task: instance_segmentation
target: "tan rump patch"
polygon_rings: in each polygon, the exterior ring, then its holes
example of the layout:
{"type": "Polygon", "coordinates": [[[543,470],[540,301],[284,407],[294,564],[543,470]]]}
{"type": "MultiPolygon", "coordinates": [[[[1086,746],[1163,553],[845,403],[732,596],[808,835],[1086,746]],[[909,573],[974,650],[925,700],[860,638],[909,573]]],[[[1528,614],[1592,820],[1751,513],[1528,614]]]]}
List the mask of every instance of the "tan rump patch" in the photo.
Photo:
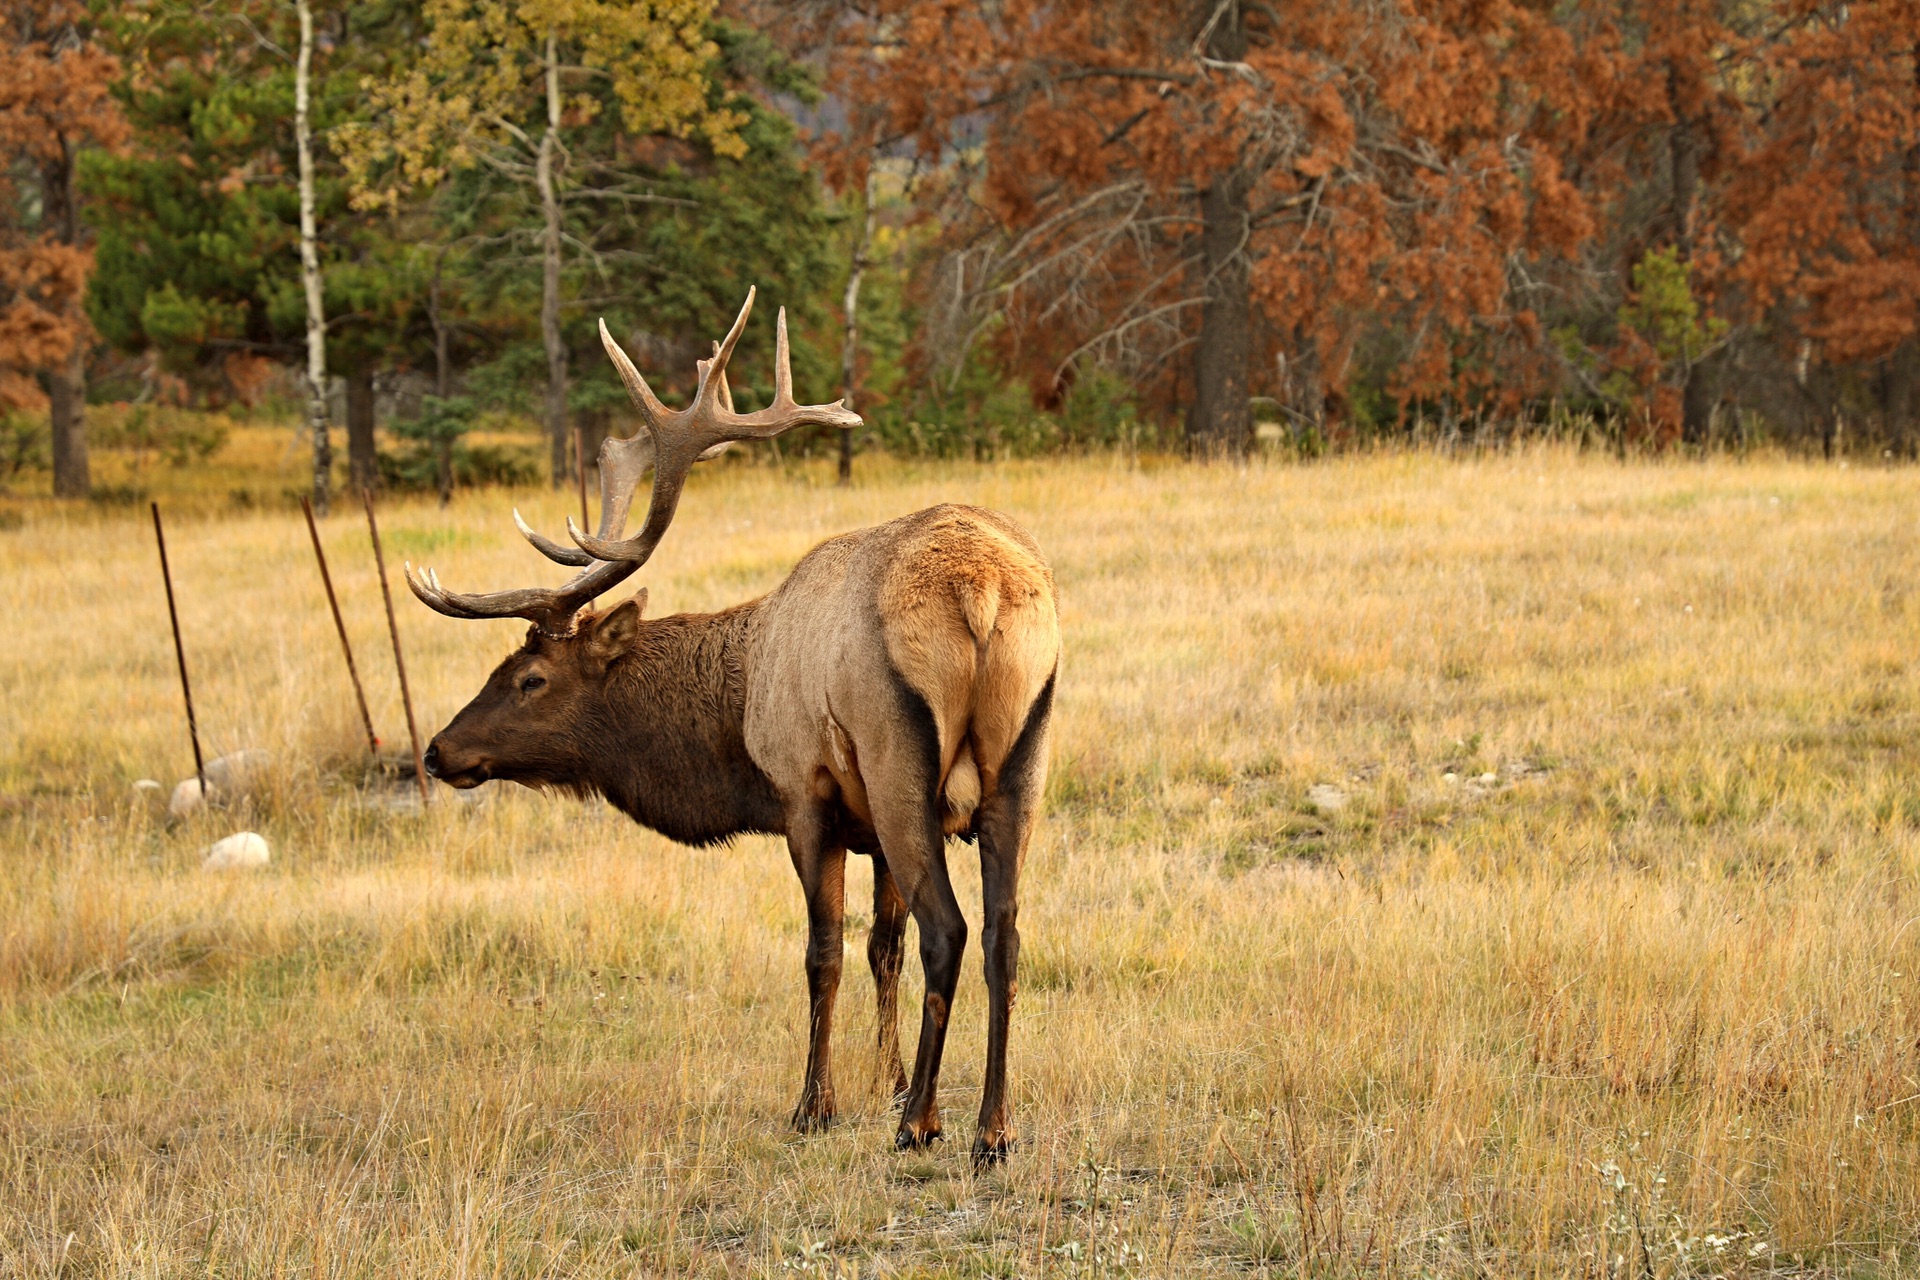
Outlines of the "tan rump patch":
{"type": "Polygon", "coordinates": [[[901,545],[880,591],[889,655],[897,670],[926,700],[939,728],[942,768],[952,766],[972,726],[982,754],[975,764],[976,790],[984,790],[1011,744],[1023,714],[1051,670],[1059,646],[1051,574],[1032,552],[985,519],[956,510],[915,530],[901,545]]]}

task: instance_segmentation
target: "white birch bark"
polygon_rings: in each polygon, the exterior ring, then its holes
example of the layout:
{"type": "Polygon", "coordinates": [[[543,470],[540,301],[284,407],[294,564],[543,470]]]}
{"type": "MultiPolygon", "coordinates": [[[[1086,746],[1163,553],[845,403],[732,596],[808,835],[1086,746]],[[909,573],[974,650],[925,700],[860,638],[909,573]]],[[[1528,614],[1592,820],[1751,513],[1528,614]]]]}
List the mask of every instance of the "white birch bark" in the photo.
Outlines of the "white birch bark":
{"type": "Polygon", "coordinates": [[[307,312],[307,424],[313,447],[312,500],[316,511],[324,515],[329,507],[332,454],[327,419],[324,297],[317,248],[313,157],[309,110],[313,24],[310,0],[296,0],[300,32],[295,85],[295,123],[298,158],[298,193],[302,274],[307,312]]]}
{"type": "MultiPolygon", "coordinates": [[[[863,194],[864,220],[862,232],[855,246],[843,301],[844,323],[842,362],[842,400],[849,409],[856,408],[854,397],[858,338],[857,308],[862,278],[868,263],[875,230],[876,214],[874,156],[870,156],[867,176],[863,194]]],[[[850,483],[852,470],[852,428],[841,428],[838,477],[840,484],[850,483]]]]}
{"type": "Polygon", "coordinates": [[[548,125],[541,139],[536,159],[536,177],[544,218],[541,325],[549,376],[545,400],[545,417],[550,439],[551,482],[556,489],[567,482],[569,437],[566,411],[567,355],[560,324],[561,217],[554,171],[561,119],[561,102],[556,32],[549,30],[546,37],[545,70],[548,125]]]}

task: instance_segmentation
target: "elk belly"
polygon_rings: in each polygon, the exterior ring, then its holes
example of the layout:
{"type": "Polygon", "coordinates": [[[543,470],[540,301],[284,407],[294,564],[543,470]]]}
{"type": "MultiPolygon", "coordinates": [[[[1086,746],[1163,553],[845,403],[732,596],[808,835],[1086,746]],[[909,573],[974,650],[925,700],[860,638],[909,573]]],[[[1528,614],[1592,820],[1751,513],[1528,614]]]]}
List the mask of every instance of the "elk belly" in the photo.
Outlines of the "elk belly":
{"type": "Polygon", "coordinates": [[[981,782],[970,741],[962,743],[946,779],[943,791],[945,810],[943,817],[943,832],[948,835],[958,834],[968,829],[974,812],[981,800],[981,782]]]}

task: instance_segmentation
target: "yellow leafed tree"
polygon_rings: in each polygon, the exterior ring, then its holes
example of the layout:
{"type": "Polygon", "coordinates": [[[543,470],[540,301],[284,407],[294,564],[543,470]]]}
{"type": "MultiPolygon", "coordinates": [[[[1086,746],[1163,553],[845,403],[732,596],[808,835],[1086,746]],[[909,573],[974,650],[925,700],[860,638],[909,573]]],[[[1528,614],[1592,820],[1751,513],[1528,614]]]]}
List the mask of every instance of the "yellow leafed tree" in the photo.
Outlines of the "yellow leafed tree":
{"type": "Polygon", "coordinates": [[[560,279],[564,243],[562,206],[571,171],[583,162],[569,143],[612,102],[627,133],[701,137],[718,154],[737,158],[746,150],[738,132],[747,115],[711,93],[710,72],[719,49],[705,34],[714,0],[657,0],[632,4],[609,0],[429,0],[425,12],[431,33],[419,60],[388,80],[370,83],[367,119],[342,126],[334,135],[360,207],[394,205],[413,189],[438,183],[453,169],[481,165],[504,179],[534,188],[541,212],[542,332],[549,375],[544,406],[554,484],[563,484],[567,471],[567,353],[560,326],[560,279]]]}

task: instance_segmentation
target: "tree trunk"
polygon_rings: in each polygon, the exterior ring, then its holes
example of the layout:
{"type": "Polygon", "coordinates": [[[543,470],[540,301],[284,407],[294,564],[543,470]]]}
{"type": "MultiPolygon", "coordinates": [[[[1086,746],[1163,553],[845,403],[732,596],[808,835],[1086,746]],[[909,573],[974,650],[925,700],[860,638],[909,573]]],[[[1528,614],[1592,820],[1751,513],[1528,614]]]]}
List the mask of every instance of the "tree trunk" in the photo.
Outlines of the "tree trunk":
{"type": "MultiPolygon", "coordinates": [[[[1703,149],[1701,122],[1688,114],[1681,106],[1678,69],[1670,61],[1668,71],[1668,94],[1675,121],[1669,132],[1670,189],[1669,230],[1679,262],[1691,265],[1695,248],[1700,167],[1703,149]]],[[[1709,442],[1717,391],[1713,370],[1697,360],[1688,365],[1682,396],[1682,441],[1690,446],[1705,447],[1709,442]]]]}
{"type": "MultiPolygon", "coordinates": [[[[46,369],[50,406],[50,426],[54,495],[61,497],[85,497],[90,490],[90,471],[85,432],[85,360],[92,333],[81,295],[73,298],[63,319],[71,333],[72,347],[65,361],[46,369]]],[[[75,155],[66,137],[55,132],[58,153],[41,163],[43,214],[46,225],[54,228],[61,242],[79,249],[88,237],[78,214],[75,155]]]]}
{"type": "Polygon", "coordinates": [[[535,167],[545,224],[543,240],[543,279],[541,325],[549,375],[545,399],[545,419],[550,441],[551,484],[557,489],[569,483],[569,436],[566,406],[567,354],[560,323],[560,282],[562,227],[554,170],[561,114],[556,34],[551,30],[547,33],[545,67],[549,124],[541,139],[535,167]]]}
{"type": "MultiPolygon", "coordinates": [[[[442,270],[446,251],[444,245],[437,255],[429,293],[429,315],[434,337],[435,365],[435,397],[443,402],[449,397],[451,375],[448,327],[445,322],[441,301],[442,270]]],[[[443,435],[433,441],[437,490],[442,508],[450,505],[453,485],[452,441],[443,435]]]]}
{"type": "MultiPolygon", "coordinates": [[[[1896,456],[1908,458],[1920,456],[1920,440],[1917,436],[1920,412],[1920,337],[1910,337],[1889,356],[1883,386],[1886,427],[1896,456]]],[[[1902,162],[1905,206],[1910,242],[1920,244],[1920,135],[1915,135],[1902,162]]],[[[1916,40],[1909,49],[1913,70],[1911,84],[1913,110],[1920,110],[1920,40],[1916,40]]]]}
{"type": "MultiPolygon", "coordinates": [[[[1204,299],[1200,339],[1195,358],[1195,393],[1187,423],[1189,449],[1199,456],[1244,454],[1250,440],[1251,304],[1249,175],[1237,165],[1218,175],[1201,195],[1201,268],[1204,299]]],[[[1209,57],[1226,62],[1244,61],[1249,47],[1238,0],[1217,5],[1209,0],[1200,9],[1205,25],[1202,31],[1209,57]]]]}
{"type": "Polygon", "coordinates": [[[1251,353],[1250,263],[1246,251],[1250,227],[1246,176],[1236,169],[1218,178],[1202,196],[1202,266],[1205,289],[1200,339],[1195,359],[1195,393],[1187,424],[1189,449],[1197,455],[1217,456],[1243,453],[1251,432],[1249,405],[1251,353]]]}
{"type": "Polygon", "coordinates": [[[1920,341],[1909,339],[1889,356],[1882,377],[1882,407],[1888,446],[1899,458],[1913,458],[1916,453],[1916,421],[1916,411],[1920,411],[1920,341]]]}
{"type": "Polygon", "coordinates": [[[74,350],[64,364],[49,371],[48,386],[51,405],[51,440],[54,495],[60,497],[84,497],[90,492],[90,472],[84,420],[85,372],[85,352],[82,344],[76,339],[74,350]]]}
{"type": "Polygon", "coordinates": [[[1292,332],[1292,351],[1284,366],[1284,374],[1278,397],[1287,410],[1289,433],[1297,448],[1317,454],[1326,446],[1325,395],[1318,344],[1305,326],[1296,326],[1292,332]]]}
{"type": "MultiPolygon", "coordinates": [[[[843,300],[844,326],[842,359],[841,398],[846,407],[854,409],[858,334],[857,309],[862,278],[867,265],[875,229],[876,209],[873,162],[878,152],[869,153],[869,165],[863,192],[864,219],[862,231],[853,252],[848,280],[843,300]]],[[[853,428],[842,428],[840,432],[838,482],[843,485],[850,484],[852,475],[853,428]]]]}
{"type": "Polygon", "coordinates": [[[434,337],[435,369],[435,397],[444,400],[450,395],[451,376],[449,331],[445,322],[441,299],[441,272],[444,256],[444,248],[437,258],[429,292],[429,317],[434,337]]]}
{"type": "Polygon", "coordinates": [[[1687,445],[1704,448],[1711,443],[1713,413],[1718,401],[1718,382],[1715,358],[1711,357],[1692,362],[1688,368],[1682,396],[1682,439],[1687,445]]]}
{"type": "Polygon", "coordinates": [[[376,427],[374,374],[371,369],[362,367],[348,374],[346,381],[346,418],[351,486],[355,493],[375,486],[378,478],[375,432],[376,427]]]}
{"type": "Polygon", "coordinates": [[[307,427],[312,439],[312,504],[318,513],[325,516],[329,507],[332,455],[327,411],[324,297],[317,251],[313,160],[309,111],[313,21],[309,0],[296,0],[300,39],[296,68],[295,94],[301,265],[307,315],[307,361],[306,365],[307,427]]]}

